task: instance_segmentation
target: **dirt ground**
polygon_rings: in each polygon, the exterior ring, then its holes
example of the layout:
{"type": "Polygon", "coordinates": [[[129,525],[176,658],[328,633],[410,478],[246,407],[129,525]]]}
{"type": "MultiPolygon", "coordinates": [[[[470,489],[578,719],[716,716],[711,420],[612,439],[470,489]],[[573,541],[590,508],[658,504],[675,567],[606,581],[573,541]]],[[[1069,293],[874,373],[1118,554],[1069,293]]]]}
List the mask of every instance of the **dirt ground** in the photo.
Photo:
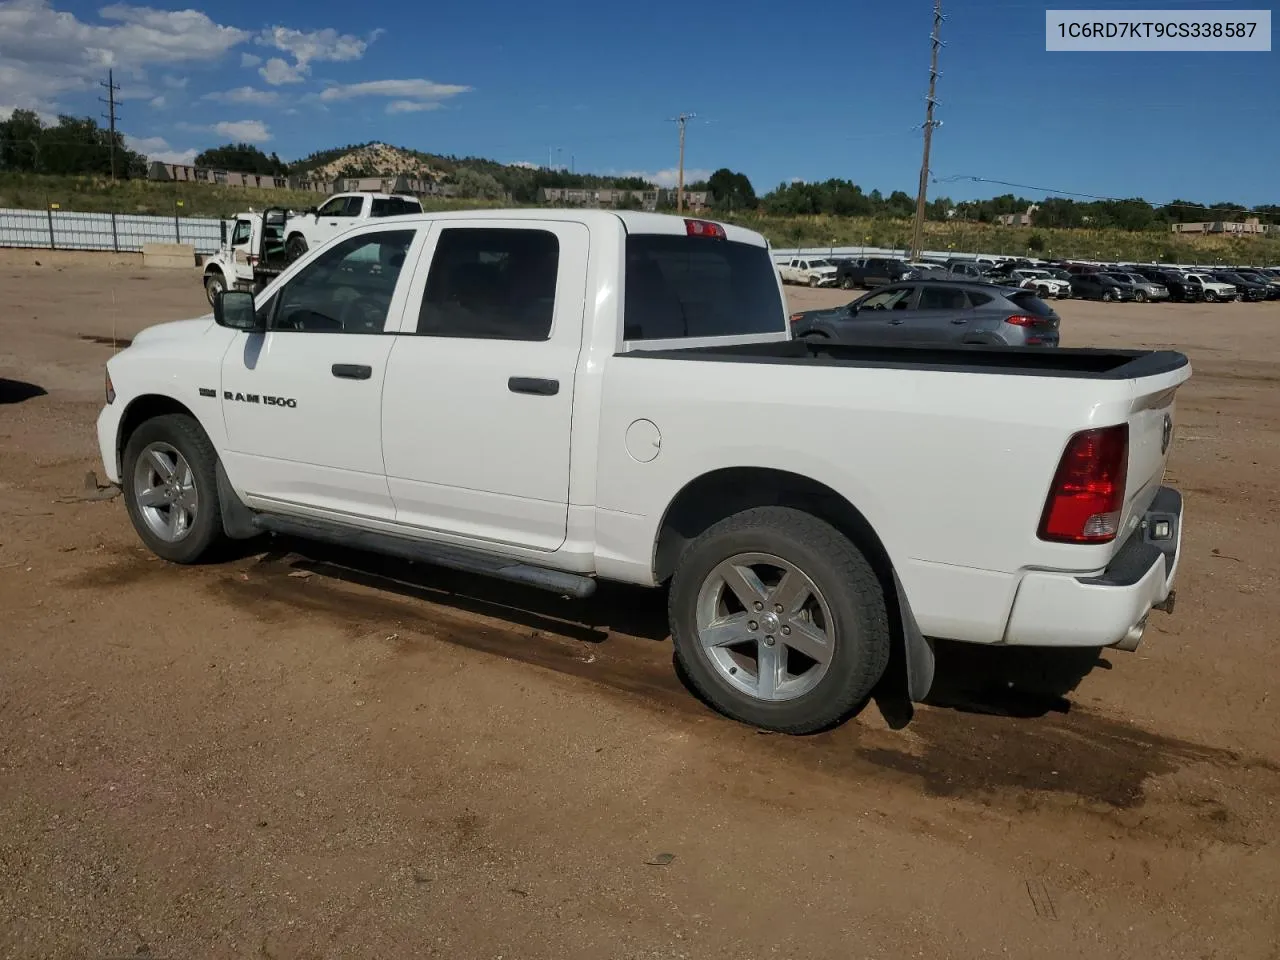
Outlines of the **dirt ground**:
{"type": "MultiPolygon", "coordinates": [[[[840,729],[805,739],[764,735],[711,713],[675,677],[660,595],[609,588],[584,605],[451,574],[290,543],[267,544],[221,565],[179,569],[143,552],[118,501],[86,499],[83,476],[98,467],[94,434],[105,358],[144,325],[205,312],[193,273],[46,264],[26,253],[0,261],[0,421],[0,956],[103,957],[817,958],[990,957],[1276,958],[1280,916],[1278,638],[1280,615],[1280,304],[1187,306],[1060,303],[1065,344],[1175,346],[1191,355],[1196,373],[1181,393],[1170,479],[1186,493],[1187,523],[1176,613],[1156,616],[1138,653],[1104,652],[1064,698],[1019,678],[1056,676],[1058,660],[1008,661],[944,647],[941,668],[961,678],[906,722],[875,704],[840,729]]],[[[844,302],[848,294],[790,290],[793,308],[844,302]]]]}

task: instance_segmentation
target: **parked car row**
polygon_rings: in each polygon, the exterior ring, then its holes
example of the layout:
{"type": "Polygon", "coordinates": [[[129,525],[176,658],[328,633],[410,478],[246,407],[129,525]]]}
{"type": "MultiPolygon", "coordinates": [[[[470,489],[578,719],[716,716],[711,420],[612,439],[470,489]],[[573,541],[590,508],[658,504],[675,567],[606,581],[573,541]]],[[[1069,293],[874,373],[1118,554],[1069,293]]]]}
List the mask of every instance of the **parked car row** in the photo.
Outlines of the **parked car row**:
{"type": "Polygon", "coordinates": [[[890,257],[814,258],[798,257],[777,265],[782,281],[813,286],[870,289],[905,281],[926,280],[988,284],[1032,290],[1044,300],[1075,297],[1110,302],[1201,302],[1260,301],[1280,299],[1280,268],[1236,267],[1195,268],[1126,264],[1107,264],[1060,261],[1046,262],[1026,259],[954,258],[942,262],[902,260],[890,257]]]}

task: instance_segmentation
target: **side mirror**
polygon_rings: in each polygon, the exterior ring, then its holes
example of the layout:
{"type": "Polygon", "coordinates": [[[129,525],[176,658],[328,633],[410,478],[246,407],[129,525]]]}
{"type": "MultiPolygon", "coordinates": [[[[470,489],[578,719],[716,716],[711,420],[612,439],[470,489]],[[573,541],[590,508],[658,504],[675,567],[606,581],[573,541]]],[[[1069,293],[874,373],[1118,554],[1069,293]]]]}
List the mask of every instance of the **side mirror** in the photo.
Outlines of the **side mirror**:
{"type": "Polygon", "coordinates": [[[847,310],[850,315],[856,315],[859,311],[859,305],[857,301],[853,301],[847,305],[847,310]]]}
{"type": "Polygon", "coordinates": [[[245,291],[234,291],[224,290],[214,300],[214,318],[218,325],[232,329],[251,332],[262,329],[257,317],[253,294],[245,291]]]}

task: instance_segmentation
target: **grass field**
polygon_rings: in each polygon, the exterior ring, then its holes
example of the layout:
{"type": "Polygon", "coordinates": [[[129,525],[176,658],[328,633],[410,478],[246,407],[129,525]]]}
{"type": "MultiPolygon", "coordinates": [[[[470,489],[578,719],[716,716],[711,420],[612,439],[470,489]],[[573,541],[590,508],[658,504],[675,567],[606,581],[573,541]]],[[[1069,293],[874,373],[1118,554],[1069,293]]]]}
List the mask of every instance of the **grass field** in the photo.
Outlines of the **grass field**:
{"type": "MultiPolygon", "coordinates": [[[[1138,233],[1116,230],[1013,228],[973,222],[926,222],[925,249],[1114,260],[1280,264],[1280,238],[1176,235],[1162,230],[1138,233]]],[[[114,184],[101,178],[0,173],[0,208],[44,209],[52,202],[69,211],[227,217],[245,209],[273,203],[302,209],[314,205],[323,198],[315,193],[143,181],[121,181],[114,184]]],[[[720,216],[763,233],[778,247],[871,246],[906,248],[910,244],[911,221],[820,216],[782,217],[753,212],[720,216]]],[[[465,199],[423,201],[427,210],[460,209],[495,206],[494,202],[465,199]]]]}

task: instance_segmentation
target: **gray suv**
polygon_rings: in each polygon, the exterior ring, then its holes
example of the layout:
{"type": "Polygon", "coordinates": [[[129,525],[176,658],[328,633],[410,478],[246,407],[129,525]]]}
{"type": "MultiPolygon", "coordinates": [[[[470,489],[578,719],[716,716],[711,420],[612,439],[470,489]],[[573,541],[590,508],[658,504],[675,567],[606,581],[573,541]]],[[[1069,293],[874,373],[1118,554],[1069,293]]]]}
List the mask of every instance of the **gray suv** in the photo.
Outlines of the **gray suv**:
{"type": "Polygon", "coordinates": [[[929,345],[968,344],[1058,347],[1060,318],[1034,291],[1013,287],[955,281],[909,281],[884,286],[839,308],[801,312],[790,316],[793,338],[855,343],[880,342],[929,345]]]}

